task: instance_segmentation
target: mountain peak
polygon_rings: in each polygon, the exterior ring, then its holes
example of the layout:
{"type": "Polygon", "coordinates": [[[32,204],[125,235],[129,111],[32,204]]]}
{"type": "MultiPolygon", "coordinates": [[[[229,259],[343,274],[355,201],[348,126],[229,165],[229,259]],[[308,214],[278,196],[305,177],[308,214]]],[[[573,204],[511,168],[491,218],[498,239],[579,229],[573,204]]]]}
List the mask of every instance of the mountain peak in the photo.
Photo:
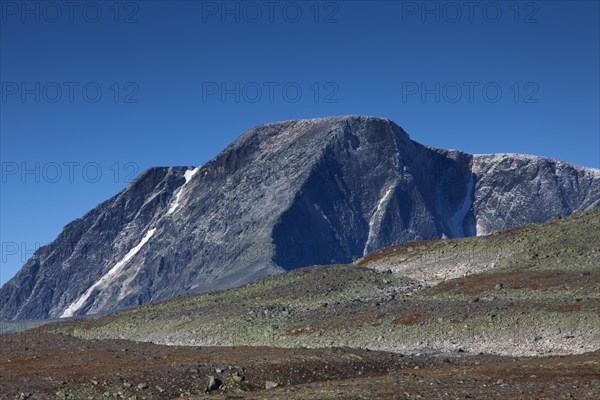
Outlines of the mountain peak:
{"type": "Polygon", "coordinates": [[[267,123],[250,129],[202,167],[169,167],[148,169],[126,189],[67,226],[55,241],[39,250],[0,291],[0,318],[40,318],[94,314],[159,300],[186,293],[221,289],[308,265],[350,262],[370,252],[400,242],[479,235],[532,222],[543,222],[556,215],[566,215],[598,205],[600,197],[600,175],[575,166],[566,167],[552,159],[534,163],[524,156],[474,156],[461,152],[436,149],[413,142],[401,128],[388,119],[370,116],[351,115],[267,123]]]}
{"type": "Polygon", "coordinates": [[[385,122],[390,123],[394,122],[386,118],[375,116],[370,115],[352,114],[349,115],[341,115],[321,117],[310,118],[304,119],[299,119],[276,121],[263,124],[258,126],[266,126],[279,124],[296,123],[334,123],[342,121],[369,121],[367,120],[385,122]]]}

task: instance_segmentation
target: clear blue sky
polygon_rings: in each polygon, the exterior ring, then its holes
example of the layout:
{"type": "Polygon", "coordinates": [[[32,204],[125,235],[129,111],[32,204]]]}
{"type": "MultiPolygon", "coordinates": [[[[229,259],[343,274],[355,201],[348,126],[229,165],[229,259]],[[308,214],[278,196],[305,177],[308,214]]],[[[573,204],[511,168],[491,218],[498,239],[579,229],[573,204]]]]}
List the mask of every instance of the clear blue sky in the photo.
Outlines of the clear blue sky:
{"type": "Polygon", "coordinates": [[[155,1],[121,2],[115,10],[114,1],[76,2],[70,9],[61,2],[27,2],[25,11],[20,1],[0,1],[1,91],[0,115],[2,171],[1,200],[2,284],[14,275],[36,245],[51,242],[66,224],[124,188],[131,177],[149,166],[197,165],[211,158],[246,129],[268,121],[346,114],[368,114],[391,118],[420,143],[477,153],[518,152],[547,156],[587,166],[600,167],[599,105],[599,2],[589,1],[490,2],[473,2],[469,8],[462,2],[353,1],[316,3],[312,1],[234,2],[155,1]]]}

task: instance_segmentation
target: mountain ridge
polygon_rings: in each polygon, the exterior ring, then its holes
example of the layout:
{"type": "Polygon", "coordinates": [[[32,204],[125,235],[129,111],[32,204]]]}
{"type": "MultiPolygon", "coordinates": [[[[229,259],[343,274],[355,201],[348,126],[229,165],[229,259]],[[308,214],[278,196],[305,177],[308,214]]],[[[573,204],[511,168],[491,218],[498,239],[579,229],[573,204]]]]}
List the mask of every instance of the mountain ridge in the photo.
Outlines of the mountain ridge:
{"type": "Polygon", "coordinates": [[[600,204],[600,171],[545,158],[479,156],[452,150],[433,150],[410,139],[407,133],[390,120],[367,116],[342,116],[268,123],[246,131],[211,160],[199,167],[154,167],[143,172],[130,186],[67,226],[54,242],[38,250],[11,281],[0,288],[0,317],[6,319],[55,317],[98,313],[164,299],[180,294],[226,288],[303,266],[352,261],[379,248],[404,241],[485,234],[531,222],[542,222],[555,215],[567,215],[600,204]],[[135,252],[131,253],[153,228],[151,236],[135,252]]]}

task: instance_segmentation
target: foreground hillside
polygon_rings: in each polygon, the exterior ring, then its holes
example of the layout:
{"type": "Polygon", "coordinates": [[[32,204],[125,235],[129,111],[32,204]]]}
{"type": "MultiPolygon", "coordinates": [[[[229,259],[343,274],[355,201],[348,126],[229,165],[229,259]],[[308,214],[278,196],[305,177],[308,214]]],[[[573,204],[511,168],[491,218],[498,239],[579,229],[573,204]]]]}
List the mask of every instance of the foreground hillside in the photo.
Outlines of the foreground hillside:
{"type": "Polygon", "coordinates": [[[600,391],[600,241],[600,207],[565,218],[557,218],[545,224],[526,226],[483,237],[400,244],[371,254],[350,265],[317,266],[298,270],[225,291],[177,298],[126,310],[103,317],[64,321],[19,334],[0,335],[3,351],[0,360],[0,398],[97,398],[162,399],[208,395],[215,398],[295,399],[422,398],[594,398],[600,391]]]}
{"type": "Polygon", "coordinates": [[[115,340],[89,341],[62,335],[30,332],[19,335],[0,335],[0,399],[197,399],[312,399],[316,400],[393,399],[595,399],[600,390],[600,352],[581,355],[517,358],[488,355],[468,355],[461,353],[441,357],[431,356],[411,356],[384,352],[345,348],[317,349],[286,349],[267,347],[177,347],[115,340]],[[217,389],[206,392],[210,376],[222,384],[217,389]]]}
{"type": "Polygon", "coordinates": [[[600,230],[600,208],[540,225],[531,225],[483,237],[402,244],[372,254],[351,265],[320,266],[302,269],[226,291],[184,297],[118,312],[102,318],[77,321],[51,326],[52,332],[61,332],[88,339],[126,339],[172,345],[307,347],[344,346],[410,353],[480,352],[512,356],[584,353],[600,349],[600,246],[597,235],[600,230]]]}

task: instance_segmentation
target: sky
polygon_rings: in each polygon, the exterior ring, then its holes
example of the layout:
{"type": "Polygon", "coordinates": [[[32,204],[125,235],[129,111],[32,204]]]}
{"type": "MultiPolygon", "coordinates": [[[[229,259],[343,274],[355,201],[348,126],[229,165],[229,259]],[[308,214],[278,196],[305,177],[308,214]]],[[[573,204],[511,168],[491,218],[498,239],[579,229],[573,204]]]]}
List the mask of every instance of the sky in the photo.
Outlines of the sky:
{"type": "Polygon", "coordinates": [[[38,247],[53,241],[65,225],[125,188],[141,171],[152,166],[195,165],[205,163],[248,128],[271,121],[353,114],[373,115],[392,119],[416,141],[440,148],[451,148],[474,153],[511,152],[541,155],[600,169],[600,26],[599,1],[268,1],[81,1],[61,2],[0,0],[0,239],[1,245],[0,285],[10,279],[38,247]]]}

